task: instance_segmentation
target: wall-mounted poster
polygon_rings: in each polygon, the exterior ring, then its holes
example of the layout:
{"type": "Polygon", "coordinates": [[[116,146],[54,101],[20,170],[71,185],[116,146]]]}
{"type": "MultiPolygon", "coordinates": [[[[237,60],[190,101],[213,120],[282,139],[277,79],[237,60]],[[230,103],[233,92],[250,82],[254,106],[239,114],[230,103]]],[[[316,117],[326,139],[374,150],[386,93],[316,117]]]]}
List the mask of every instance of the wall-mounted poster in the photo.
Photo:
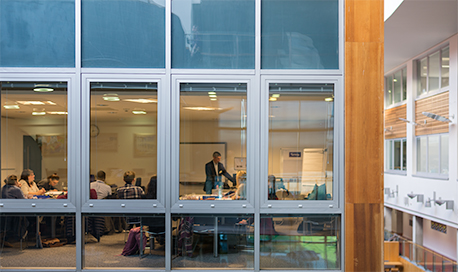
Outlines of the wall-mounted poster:
{"type": "Polygon", "coordinates": [[[156,135],[152,134],[134,134],[134,157],[152,157],[156,156],[157,150],[157,139],[156,135]]]}
{"type": "Polygon", "coordinates": [[[42,156],[46,157],[53,156],[65,156],[67,148],[67,137],[64,135],[37,135],[36,140],[41,149],[42,156]]]}
{"type": "Polygon", "coordinates": [[[116,133],[100,133],[97,137],[93,138],[91,138],[91,150],[99,152],[117,152],[118,148],[118,134],[116,133]]]}

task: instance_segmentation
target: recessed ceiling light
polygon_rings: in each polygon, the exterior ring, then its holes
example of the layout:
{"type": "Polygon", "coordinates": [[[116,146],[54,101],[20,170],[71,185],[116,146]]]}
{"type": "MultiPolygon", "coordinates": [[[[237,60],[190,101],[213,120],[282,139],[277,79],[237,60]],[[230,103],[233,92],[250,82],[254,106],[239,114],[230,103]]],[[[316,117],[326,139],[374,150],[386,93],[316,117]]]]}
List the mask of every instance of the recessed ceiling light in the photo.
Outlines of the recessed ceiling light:
{"type": "Polygon", "coordinates": [[[147,98],[148,99],[141,98],[139,99],[123,99],[123,101],[139,103],[145,104],[148,103],[157,103],[157,99],[147,98]]]}
{"type": "Polygon", "coordinates": [[[333,100],[333,98],[332,97],[329,97],[325,98],[325,101],[328,102],[332,102],[333,100]]]}
{"type": "Polygon", "coordinates": [[[37,87],[33,89],[36,92],[53,92],[54,90],[53,88],[45,87],[37,87]]]}
{"type": "Polygon", "coordinates": [[[117,94],[104,94],[103,96],[103,100],[107,101],[114,102],[120,101],[120,99],[117,94]]]}
{"type": "Polygon", "coordinates": [[[132,113],[137,115],[142,114],[146,114],[146,111],[142,110],[132,110],[132,113]]]}
{"type": "Polygon", "coordinates": [[[211,98],[216,98],[218,96],[216,94],[212,95],[214,94],[208,96],[211,98]]]}
{"type": "Polygon", "coordinates": [[[209,100],[213,101],[217,101],[217,98],[212,98],[209,100]]]}
{"type": "Polygon", "coordinates": [[[19,105],[15,104],[12,104],[8,105],[4,105],[3,107],[6,109],[18,109],[20,108],[19,105]]]}
{"type": "Polygon", "coordinates": [[[67,115],[68,113],[69,112],[61,111],[49,111],[46,113],[56,115],[67,115]]]}
{"type": "Polygon", "coordinates": [[[394,77],[393,82],[397,82],[397,78],[396,80],[394,77]]]}
{"type": "Polygon", "coordinates": [[[277,101],[277,98],[273,97],[271,97],[270,96],[269,101],[277,101]]]}
{"type": "Polygon", "coordinates": [[[45,115],[46,115],[46,112],[32,112],[32,115],[36,116],[45,115]]]}
{"type": "Polygon", "coordinates": [[[209,95],[216,95],[216,92],[210,91],[212,92],[208,92],[209,95]]]}
{"type": "Polygon", "coordinates": [[[272,97],[275,98],[279,98],[280,96],[280,94],[272,94],[272,97]]]}
{"type": "Polygon", "coordinates": [[[208,107],[207,107],[184,107],[182,108],[188,110],[205,111],[222,110],[222,108],[208,107]]]}

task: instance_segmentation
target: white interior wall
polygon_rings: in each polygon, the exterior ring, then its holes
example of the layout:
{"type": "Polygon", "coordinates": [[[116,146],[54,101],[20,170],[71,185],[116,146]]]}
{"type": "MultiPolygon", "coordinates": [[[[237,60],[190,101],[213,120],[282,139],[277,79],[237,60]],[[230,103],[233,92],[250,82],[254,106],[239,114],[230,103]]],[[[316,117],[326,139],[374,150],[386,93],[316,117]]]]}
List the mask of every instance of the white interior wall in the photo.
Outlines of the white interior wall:
{"type": "Polygon", "coordinates": [[[438,231],[431,228],[431,220],[423,220],[423,243],[425,247],[437,252],[451,259],[456,260],[457,252],[457,230],[451,227],[447,227],[447,233],[443,233],[438,231]]]}

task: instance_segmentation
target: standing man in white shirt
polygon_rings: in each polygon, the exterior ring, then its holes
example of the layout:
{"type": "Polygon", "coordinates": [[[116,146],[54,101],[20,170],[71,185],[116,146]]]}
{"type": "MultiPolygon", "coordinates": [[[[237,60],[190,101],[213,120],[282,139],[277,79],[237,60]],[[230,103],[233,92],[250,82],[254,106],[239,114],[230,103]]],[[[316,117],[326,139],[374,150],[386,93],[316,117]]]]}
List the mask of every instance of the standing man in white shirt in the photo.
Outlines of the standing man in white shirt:
{"type": "Polygon", "coordinates": [[[90,185],[90,189],[95,189],[97,193],[97,198],[99,199],[103,199],[112,194],[112,191],[110,186],[105,183],[106,175],[106,173],[102,170],[97,172],[96,181],[92,182],[90,185]]]}

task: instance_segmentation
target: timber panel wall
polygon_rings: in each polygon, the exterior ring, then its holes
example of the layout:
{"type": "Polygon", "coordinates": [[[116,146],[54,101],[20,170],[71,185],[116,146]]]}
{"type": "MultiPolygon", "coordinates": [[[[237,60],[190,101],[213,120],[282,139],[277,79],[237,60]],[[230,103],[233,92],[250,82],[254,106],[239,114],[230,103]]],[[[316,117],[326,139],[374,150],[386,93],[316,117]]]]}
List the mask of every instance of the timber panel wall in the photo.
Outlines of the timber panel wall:
{"type": "Polygon", "coordinates": [[[415,133],[417,136],[424,135],[442,133],[449,133],[449,123],[438,121],[428,117],[422,114],[422,112],[428,112],[440,115],[445,117],[449,117],[449,91],[443,93],[419,100],[415,101],[415,122],[419,124],[415,129],[415,133]],[[426,119],[426,125],[423,123],[426,119]]]}
{"type": "Polygon", "coordinates": [[[345,151],[345,266],[344,271],[383,271],[383,141],[384,136],[383,129],[384,93],[383,85],[384,31],[384,20],[383,16],[384,6],[383,0],[345,0],[345,151]]]}
{"type": "Polygon", "coordinates": [[[385,139],[404,138],[406,137],[406,131],[407,123],[403,121],[399,120],[399,118],[406,119],[406,106],[405,104],[398,107],[392,108],[385,110],[385,139]]]}

